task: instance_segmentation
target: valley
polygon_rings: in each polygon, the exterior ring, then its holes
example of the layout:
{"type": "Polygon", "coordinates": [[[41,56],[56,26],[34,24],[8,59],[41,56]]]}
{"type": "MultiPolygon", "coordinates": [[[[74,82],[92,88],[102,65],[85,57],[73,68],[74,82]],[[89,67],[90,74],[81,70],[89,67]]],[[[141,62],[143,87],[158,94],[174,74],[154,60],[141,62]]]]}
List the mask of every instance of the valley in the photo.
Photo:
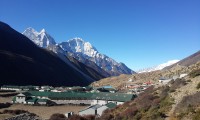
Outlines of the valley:
{"type": "Polygon", "coordinates": [[[174,0],[161,1],[157,0],[151,1],[146,0],[140,1],[116,1],[112,0],[88,1],[63,0],[59,1],[36,0],[32,1],[20,0],[2,0],[0,6],[0,116],[0,120],[200,120],[200,51],[199,47],[200,43],[199,25],[200,17],[200,1],[174,0]]]}

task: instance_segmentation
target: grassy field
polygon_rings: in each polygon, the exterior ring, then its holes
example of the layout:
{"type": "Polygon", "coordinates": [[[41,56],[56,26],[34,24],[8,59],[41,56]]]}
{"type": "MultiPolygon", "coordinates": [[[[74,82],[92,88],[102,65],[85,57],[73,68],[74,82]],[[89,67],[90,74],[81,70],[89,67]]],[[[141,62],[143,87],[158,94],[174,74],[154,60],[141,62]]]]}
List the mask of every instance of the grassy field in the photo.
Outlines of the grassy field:
{"type": "MultiPolygon", "coordinates": [[[[73,106],[69,105],[55,106],[49,106],[51,107],[43,106],[35,106],[19,104],[14,104],[8,108],[6,108],[0,109],[0,113],[1,112],[6,109],[13,110],[19,109],[22,110],[26,110],[32,113],[34,113],[41,117],[43,119],[48,119],[52,114],[57,113],[61,113],[63,114],[67,112],[71,112],[71,111],[75,113],[79,113],[77,112],[83,109],[88,106],[73,106]]],[[[10,102],[12,99],[12,97],[0,97],[0,101],[1,103],[10,102]]],[[[12,115],[4,114],[0,114],[0,119],[4,119],[9,117],[12,115]]]]}

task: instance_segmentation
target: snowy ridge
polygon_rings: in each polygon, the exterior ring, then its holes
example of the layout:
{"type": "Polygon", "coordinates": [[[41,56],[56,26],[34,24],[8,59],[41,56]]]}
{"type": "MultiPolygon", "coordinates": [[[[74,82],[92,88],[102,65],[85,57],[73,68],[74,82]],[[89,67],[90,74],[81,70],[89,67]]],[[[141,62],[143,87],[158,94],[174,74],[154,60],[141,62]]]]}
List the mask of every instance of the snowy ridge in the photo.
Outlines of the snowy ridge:
{"type": "Polygon", "coordinates": [[[56,43],[54,39],[48,34],[46,33],[45,29],[43,29],[39,32],[38,32],[32,28],[30,27],[26,29],[22,34],[29,38],[30,39],[37,45],[41,47],[46,48],[50,45],[55,45],[56,43]]]}
{"type": "Polygon", "coordinates": [[[176,63],[180,61],[178,60],[171,60],[167,62],[154,67],[143,69],[136,72],[139,73],[150,72],[154,71],[159,70],[161,70],[166,67],[176,63]]]}
{"type": "Polygon", "coordinates": [[[95,63],[96,63],[96,65],[108,72],[112,75],[127,74],[132,74],[133,72],[132,70],[127,67],[127,66],[122,63],[119,63],[114,60],[111,58],[103,54],[99,53],[97,49],[90,44],[89,42],[85,42],[83,39],[79,38],[74,38],[67,41],[68,42],[63,42],[58,45],[65,51],[67,51],[70,56],[72,56],[78,60],[83,63],[85,62],[85,59],[87,59],[95,63]]]}
{"type": "Polygon", "coordinates": [[[76,59],[80,62],[85,63],[83,64],[88,65],[88,60],[95,63],[97,66],[105,71],[110,75],[112,76],[114,75],[127,74],[131,74],[135,72],[133,71],[126,66],[125,64],[116,62],[116,61],[109,57],[103,54],[99,53],[97,49],[94,47],[88,42],[86,42],[82,39],[77,37],[69,40],[68,41],[57,44],[56,43],[54,39],[43,29],[39,32],[30,27],[29,26],[22,34],[24,35],[30,39],[37,45],[41,47],[46,48],[49,50],[53,51],[54,53],[61,54],[72,57],[76,59]]]}

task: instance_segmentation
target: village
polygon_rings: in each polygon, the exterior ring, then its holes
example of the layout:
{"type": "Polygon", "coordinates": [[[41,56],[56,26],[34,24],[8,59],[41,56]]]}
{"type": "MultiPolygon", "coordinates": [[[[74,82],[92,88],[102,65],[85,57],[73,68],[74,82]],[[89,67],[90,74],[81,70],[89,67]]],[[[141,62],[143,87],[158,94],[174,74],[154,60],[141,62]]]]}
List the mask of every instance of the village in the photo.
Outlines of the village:
{"type": "MultiPolygon", "coordinates": [[[[79,116],[80,115],[95,115],[96,117],[101,116],[104,110],[109,109],[115,108],[116,106],[132,100],[135,98],[146,89],[151,86],[160,85],[164,85],[171,81],[171,80],[175,80],[175,79],[184,77],[188,74],[183,74],[179,76],[173,76],[173,77],[169,79],[169,78],[166,79],[162,77],[158,80],[156,84],[149,81],[142,83],[135,83],[132,79],[128,79],[124,84],[122,88],[123,89],[118,89],[114,88],[110,85],[97,87],[91,86],[79,87],[81,86],[67,87],[63,86],[59,87],[45,86],[34,86],[30,85],[26,86],[21,86],[5,85],[1,86],[1,90],[8,91],[16,91],[19,93],[18,94],[14,96],[10,102],[13,104],[23,104],[25,105],[44,106],[69,105],[70,106],[85,106],[85,108],[78,111],[79,116]]],[[[69,117],[75,113],[72,111],[66,111],[65,116],[69,117]]]]}
{"type": "MultiPolygon", "coordinates": [[[[81,115],[90,115],[101,116],[101,115],[104,110],[113,108],[128,101],[133,100],[133,99],[138,96],[136,94],[124,93],[119,91],[111,86],[93,87],[89,86],[83,87],[78,86],[70,87],[62,87],[42,86],[19,86],[7,85],[3,85],[0,90],[15,91],[19,92],[19,94],[15,95],[10,103],[15,104],[35,105],[42,106],[52,106],[61,105],[82,106],[86,106],[85,109],[80,110],[78,114],[81,115]]],[[[66,117],[69,117],[75,113],[72,111],[67,111],[65,114],[66,117]]]]}

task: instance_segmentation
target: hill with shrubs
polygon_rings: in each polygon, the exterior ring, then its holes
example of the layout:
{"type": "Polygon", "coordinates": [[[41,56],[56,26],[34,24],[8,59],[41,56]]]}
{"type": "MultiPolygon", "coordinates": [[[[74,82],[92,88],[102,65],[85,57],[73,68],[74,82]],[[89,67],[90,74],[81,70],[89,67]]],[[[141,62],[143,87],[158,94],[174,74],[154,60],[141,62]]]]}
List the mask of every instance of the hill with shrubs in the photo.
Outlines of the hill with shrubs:
{"type": "Polygon", "coordinates": [[[117,106],[116,108],[104,111],[103,115],[98,119],[103,120],[162,120],[166,119],[171,120],[198,120],[200,117],[200,98],[199,100],[200,94],[200,68],[191,71],[188,76],[180,79],[180,78],[171,81],[167,85],[157,86],[153,86],[148,88],[135,99],[131,101],[125,103],[125,104],[117,106]]]}

